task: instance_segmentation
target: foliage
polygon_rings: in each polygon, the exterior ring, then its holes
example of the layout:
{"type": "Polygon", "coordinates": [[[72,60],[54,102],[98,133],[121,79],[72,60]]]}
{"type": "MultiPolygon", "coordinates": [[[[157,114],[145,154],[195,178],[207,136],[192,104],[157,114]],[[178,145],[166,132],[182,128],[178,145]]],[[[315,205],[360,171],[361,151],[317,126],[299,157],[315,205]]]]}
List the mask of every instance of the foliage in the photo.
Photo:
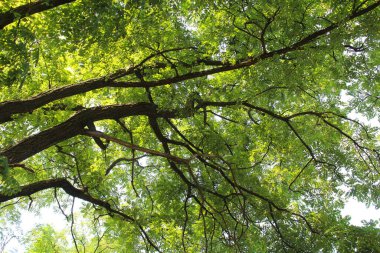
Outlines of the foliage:
{"type": "Polygon", "coordinates": [[[380,209],[380,129],[353,118],[354,113],[368,119],[379,118],[380,84],[379,80],[380,1],[372,0],[337,1],[277,0],[266,1],[236,0],[197,1],[181,0],[57,0],[13,1],[7,0],[0,3],[0,200],[3,217],[24,210],[52,206],[66,218],[71,229],[56,232],[50,225],[36,227],[24,240],[28,252],[332,252],[379,252],[379,228],[375,221],[356,228],[340,212],[347,198],[352,197],[380,209]],[[74,199],[81,199],[80,213],[73,211],[74,199]],[[73,222],[80,215],[82,222],[73,222]]]}

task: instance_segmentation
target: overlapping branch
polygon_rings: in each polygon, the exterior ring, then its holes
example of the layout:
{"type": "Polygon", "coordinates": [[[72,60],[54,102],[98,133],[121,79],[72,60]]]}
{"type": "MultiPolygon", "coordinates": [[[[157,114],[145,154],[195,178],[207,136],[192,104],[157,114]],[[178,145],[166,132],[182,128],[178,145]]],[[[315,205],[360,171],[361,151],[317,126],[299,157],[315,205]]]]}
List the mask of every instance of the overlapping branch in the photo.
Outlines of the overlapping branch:
{"type": "MultiPolygon", "coordinates": [[[[63,178],[59,178],[57,179],[44,180],[21,187],[21,190],[15,193],[8,195],[4,195],[0,193],[0,203],[1,203],[17,198],[21,197],[30,196],[36,193],[44,190],[56,188],[60,188],[64,190],[68,194],[72,196],[94,204],[103,207],[107,210],[112,210],[110,204],[104,201],[97,199],[93,197],[83,190],[77,188],[73,186],[70,182],[63,178]]],[[[134,220],[132,217],[122,214],[123,218],[130,221],[134,220]]]]}

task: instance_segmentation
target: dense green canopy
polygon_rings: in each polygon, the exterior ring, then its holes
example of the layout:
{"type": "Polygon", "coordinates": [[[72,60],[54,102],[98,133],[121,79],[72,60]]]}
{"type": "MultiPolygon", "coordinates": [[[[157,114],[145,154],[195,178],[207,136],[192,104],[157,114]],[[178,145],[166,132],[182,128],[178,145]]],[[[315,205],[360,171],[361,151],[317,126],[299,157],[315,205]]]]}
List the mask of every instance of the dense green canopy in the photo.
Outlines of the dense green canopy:
{"type": "Polygon", "coordinates": [[[0,2],[0,235],[1,245],[13,233],[5,227],[19,221],[20,213],[51,206],[68,220],[67,230],[58,231],[47,225],[37,227],[22,239],[28,252],[380,252],[380,231],[375,220],[355,227],[340,212],[347,198],[352,197],[368,205],[380,208],[380,130],[353,118],[354,113],[370,119],[379,117],[380,99],[379,67],[380,17],[380,0],[323,1],[299,0],[142,0],[5,0],[0,2]]]}

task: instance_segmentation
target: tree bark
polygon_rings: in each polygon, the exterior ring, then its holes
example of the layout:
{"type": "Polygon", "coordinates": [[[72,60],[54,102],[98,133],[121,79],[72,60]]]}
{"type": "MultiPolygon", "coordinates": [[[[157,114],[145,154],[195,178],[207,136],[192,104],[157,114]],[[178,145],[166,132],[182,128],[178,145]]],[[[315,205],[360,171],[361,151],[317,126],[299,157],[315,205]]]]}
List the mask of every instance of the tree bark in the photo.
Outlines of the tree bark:
{"type": "Polygon", "coordinates": [[[0,153],[0,156],[4,156],[7,157],[10,164],[18,163],[58,143],[78,135],[84,133],[84,129],[88,122],[92,122],[107,119],[116,119],[131,116],[145,115],[151,117],[163,117],[167,118],[180,117],[175,111],[159,111],[155,105],[150,103],[137,103],[135,104],[117,105],[98,107],[82,110],[64,122],[56,126],[31,136],[25,139],[13,146],[0,153]]]}

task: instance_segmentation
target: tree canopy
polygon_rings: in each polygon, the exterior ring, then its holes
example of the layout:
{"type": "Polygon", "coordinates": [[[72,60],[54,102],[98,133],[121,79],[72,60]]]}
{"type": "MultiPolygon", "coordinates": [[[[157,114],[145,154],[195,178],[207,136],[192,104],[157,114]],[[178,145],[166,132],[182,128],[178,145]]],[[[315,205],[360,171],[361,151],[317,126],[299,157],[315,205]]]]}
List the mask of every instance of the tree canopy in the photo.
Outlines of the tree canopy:
{"type": "Polygon", "coordinates": [[[32,230],[24,240],[27,252],[380,252],[380,231],[375,220],[360,227],[351,225],[348,217],[343,217],[340,212],[348,196],[380,209],[380,129],[353,118],[353,113],[372,119],[379,117],[380,97],[379,69],[380,11],[378,0],[324,1],[298,0],[191,0],[4,0],[0,5],[0,238],[6,238],[6,224],[20,222],[20,213],[50,206],[67,219],[68,229],[60,232],[48,225],[41,225],[32,230]]]}

